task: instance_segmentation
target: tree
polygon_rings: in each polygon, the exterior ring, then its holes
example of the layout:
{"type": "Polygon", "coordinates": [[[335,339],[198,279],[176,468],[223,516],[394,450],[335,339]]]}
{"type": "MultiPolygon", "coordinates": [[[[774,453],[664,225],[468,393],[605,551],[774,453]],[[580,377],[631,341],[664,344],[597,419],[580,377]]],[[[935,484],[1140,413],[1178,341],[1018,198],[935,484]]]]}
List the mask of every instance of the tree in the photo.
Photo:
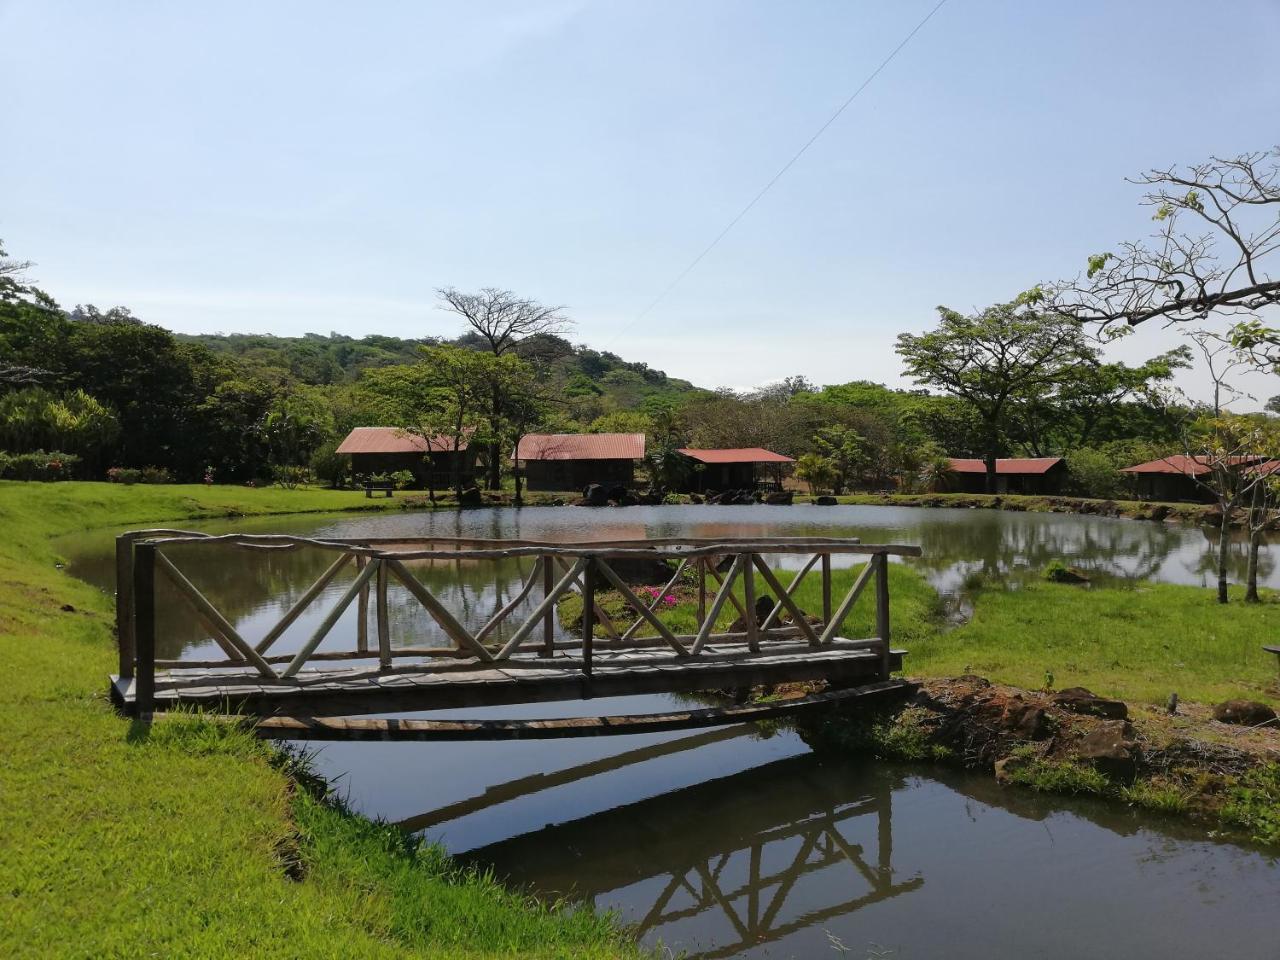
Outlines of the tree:
{"type": "Polygon", "coordinates": [[[808,484],[811,494],[816,495],[820,489],[827,489],[831,487],[836,474],[835,468],[827,458],[815,453],[807,453],[796,459],[795,476],[802,481],[808,484]]]}
{"type": "Polygon", "coordinates": [[[1238,347],[1253,351],[1258,359],[1273,364],[1280,360],[1280,332],[1265,324],[1258,313],[1280,305],[1280,162],[1280,148],[1223,158],[1217,157],[1182,169],[1171,167],[1151,170],[1130,181],[1147,188],[1142,204],[1152,208],[1157,231],[1145,241],[1124,243],[1118,250],[1091,255],[1084,275],[1055,286],[1052,297],[1054,307],[1083,321],[1132,327],[1153,319],[1169,322],[1202,322],[1216,316],[1234,320],[1232,335],[1238,347]]]}
{"type": "Polygon", "coordinates": [[[314,452],[333,432],[332,415],[320,394],[304,388],[289,391],[276,397],[262,423],[262,432],[267,442],[270,459],[278,483],[288,490],[297,486],[314,452]]]}
{"type": "Polygon", "coordinates": [[[815,451],[829,463],[833,475],[831,479],[833,491],[837,496],[856,483],[869,460],[867,445],[864,439],[854,430],[839,424],[820,429],[814,436],[815,451]]]}
{"type": "Polygon", "coordinates": [[[896,350],[905,360],[907,373],[919,384],[937,388],[967,403],[980,417],[987,492],[996,492],[996,461],[1007,433],[1012,408],[1021,401],[1053,393],[1084,367],[1096,362],[1098,350],[1089,344],[1079,323],[1067,316],[1039,309],[1033,296],[993,306],[972,317],[939,306],[940,326],[922,335],[900,334],[896,350]]]}
{"type": "Polygon", "coordinates": [[[72,453],[83,459],[86,468],[101,467],[100,458],[103,451],[111,446],[119,432],[119,425],[112,411],[82,390],[74,390],[60,396],[38,386],[0,395],[0,449],[16,452],[57,451],[72,453]]]}
{"type": "Polygon", "coordinates": [[[1249,355],[1234,345],[1228,334],[1201,329],[1187,331],[1186,336],[1194,342],[1212,383],[1212,412],[1214,417],[1220,416],[1222,411],[1222,396],[1224,392],[1231,397],[1250,396],[1231,384],[1227,379],[1235,372],[1250,365],[1249,355]]]}
{"type": "MultiPolygon", "coordinates": [[[[539,337],[538,345],[545,344],[547,337],[561,333],[569,328],[572,323],[563,315],[563,306],[548,306],[533,300],[519,297],[510,291],[496,288],[484,288],[478,293],[464,293],[451,287],[437,289],[442,308],[461,317],[494,357],[502,357],[532,338],[539,337]]],[[[495,380],[488,401],[489,431],[493,437],[488,444],[488,489],[495,490],[500,487],[501,451],[499,445],[500,426],[506,404],[511,399],[499,388],[501,378],[495,380]]]]}
{"type": "MultiPolygon", "coordinates": [[[[1221,513],[1216,569],[1218,603],[1228,603],[1228,565],[1231,523],[1238,509],[1262,496],[1257,489],[1267,484],[1273,474],[1256,466],[1271,448],[1270,437],[1257,422],[1249,418],[1229,415],[1201,420],[1191,426],[1185,442],[1186,456],[1194,463],[1208,469],[1192,477],[1194,481],[1213,496],[1221,513]]],[[[1258,509],[1265,511],[1268,503],[1262,498],[1258,509]]],[[[1256,556],[1252,560],[1256,577],[1256,556]]]]}

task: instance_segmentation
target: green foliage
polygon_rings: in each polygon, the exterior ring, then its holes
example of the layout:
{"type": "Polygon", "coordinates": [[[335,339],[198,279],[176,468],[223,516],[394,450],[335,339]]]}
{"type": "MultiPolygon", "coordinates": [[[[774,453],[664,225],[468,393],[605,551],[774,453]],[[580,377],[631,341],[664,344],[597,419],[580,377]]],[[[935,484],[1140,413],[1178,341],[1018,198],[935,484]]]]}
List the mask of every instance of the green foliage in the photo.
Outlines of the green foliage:
{"type": "Polygon", "coordinates": [[[399,470],[391,473],[389,479],[396,489],[403,490],[413,488],[416,484],[416,479],[412,471],[406,470],[399,470]]]}
{"type": "Polygon", "coordinates": [[[1052,760],[1036,757],[1027,759],[1017,758],[1006,767],[1006,777],[1010,782],[1030,787],[1038,791],[1063,794],[1087,794],[1104,795],[1110,792],[1112,785],[1106,776],[1091,766],[1076,762],[1052,760]]]}
{"type": "Polygon", "coordinates": [[[829,459],[816,453],[807,453],[798,458],[795,468],[795,476],[809,485],[811,493],[816,494],[822,490],[831,489],[836,477],[836,469],[829,459]]]}
{"type": "Polygon", "coordinates": [[[327,484],[330,488],[336,488],[340,486],[346,477],[348,466],[348,457],[337,453],[338,441],[329,440],[319,446],[312,454],[310,460],[310,466],[311,472],[316,479],[327,484]]]}
{"type": "Polygon", "coordinates": [[[4,454],[0,461],[0,478],[12,480],[49,482],[71,480],[77,474],[80,462],[80,458],[74,454],[57,451],[36,451],[22,454],[4,454]]]}
{"type": "Polygon", "coordinates": [[[1248,831],[1256,842],[1271,844],[1280,844],[1280,763],[1268,763],[1252,771],[1229,790],[1229,800],[1222,812],[1222,819],[1230,825],[1248,831]]]}
{"type": "Polygon", "coordinates": [[[1162,813],[1179,814],[1188,811],[1190,798],[1187,791],[1172,784],[1147,780],[1140,780],[1129,786],[1122,787],[1119,792],[1122,799],[1134,806],[1162,813]]]}

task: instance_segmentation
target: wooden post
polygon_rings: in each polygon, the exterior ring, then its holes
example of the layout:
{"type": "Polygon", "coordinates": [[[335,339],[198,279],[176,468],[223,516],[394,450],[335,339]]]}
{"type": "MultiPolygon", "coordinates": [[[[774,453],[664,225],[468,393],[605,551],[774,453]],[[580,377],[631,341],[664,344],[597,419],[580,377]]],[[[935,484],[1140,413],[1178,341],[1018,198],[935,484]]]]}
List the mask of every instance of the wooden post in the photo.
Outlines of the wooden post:
{"type": "Polygon", "coordinates": [[[134,677],[135,649],[133,615],[133,538],[127,534],[116,537],[115,573],[116,581],[116,627],[119,657],[119,675],[122,680],[134,677]]]}
{"type": "MultiPolygon", "coordinates": [[[[549,658],[554,656],[555,642],[555,621],[556,613],[553,606],[546,611],[543,622],[543,655],[549,658]]],[[[551,595],[555,585],[553,557],[549,556],[543,556],[543,577],[544,599],[551,595]]]]}
{"type": "Polygon", "coordinates": [[[755,609],[756,599],[754,572],[754,565],[751,554],[742,554],[745,610],[744,622],[748,648],[751,652],[759,652],[759,632],[755,609]]]}
{"type": "MultiPolygon", "coordinates": [[[[369,588],[367,583],[361,588],[357,602],[357,650],[361,652],[368,652],[368,640],[369,588]]],[[[362,570],[368,561],[363,555],[356,555],[357,576],[362,570]]],[[[380,585],[385,578],[380,573],[379,577],[380,585]]]]}
{"type": "Polygon", "coordinates": [[[832,614],[832,607],[831,556],[829,552],[822,554],[821,561],[822,596],[822,617],[824,625],[830,621],[832,614]]]}
{"type": "Polygon", "coordinates": [[[882,553],[873,556],[877,567],[876,574],[876,621],[877,635],[881,642],[881,679],[888,679],[890,674],[890,612],[889,608],[888,555],[882,553]]]}
{"type": "Polygon", "coordinates": [[[595,621],[595,612],[596,572],[594,558],[588,557],[583,573],[583,622],[582,626],[583,648],[583,671],[589,682],[592,672],[593,640],[595,621]]]}
{"type": "Polygon", "coordinates": [[[134,545],[132,570],[134,633],[136,668],[134,683],[136,716],[144,723],[151,723],[154,707],[156,631],[155,612],[155,568],[156,544],[143,542],[134,545]]]}
{"type": "MultiPolygon", "coordinates": [[[[376,593],[376,611],[378,646],[380,669],[390,669],[392,663],[387,596],[388,592],[388,568],[386,564],[378,561],[376,593]]],[[[367,627],[362,617],[362,626],[366,626],[365,646],[361,650],[367,650],[367,627]]],[[[361,598],[367,605],[367,584],[361,598]]]]}
{"type": "Polygon", "coordinates": [[[705,558],[698,558],[697,562],[698,576],[698,616],[699,628],[706,617],[707,609],[706,582],[707,573],[706,566],[707,562],[705,558]]]}

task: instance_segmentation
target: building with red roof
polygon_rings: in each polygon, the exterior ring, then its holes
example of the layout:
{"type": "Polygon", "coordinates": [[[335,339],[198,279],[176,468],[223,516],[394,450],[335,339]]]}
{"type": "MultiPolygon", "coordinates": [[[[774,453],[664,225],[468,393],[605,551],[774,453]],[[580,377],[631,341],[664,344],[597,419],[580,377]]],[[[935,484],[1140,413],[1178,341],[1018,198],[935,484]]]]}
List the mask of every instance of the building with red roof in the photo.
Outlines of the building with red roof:
{"type": "MultiPolygon", "coordinates": [[[[1060,492],[1067,473],[1065,463],[1061,457],[1040,457],[1036,458],[997,458],[996,463],[996,494],[1031,494],[1046,495],[1060,492]]],[[[955,486],[960,492],[975,493],[986,493],[986,461],[980,458],[949,458],[950,471],[955,476],[955,486]]]]}
{"type": "Polygon", "coordinates": [[[455,467],[461,481],[469,485],[474,480],[475,455],[465,438],[461,439],[455,451],[454,437],[442,435],[427,438],[413,432],[393,427],[355,427],[335,450],[338,454],[350,456],[352,477],[365,479],[378,474],[389,474],[405,470],[413,473],[417,487],[444,487],[454,482],[455,467]]]}
{"type": "Polygon", "coordinates": [[[686,492],[726,491],[731,490],[755,490],[764,475],[780,489],[784,469],[794,462],[793,458],[759,447],[744,448],[680,448],[678,452],[692,462],[694,468],[690,470],[686,492]]]}
{"type": "Polygon", "coordinates": [[[528,489],[560,491],[581,490],[591,484],[626,486],[635,482],[635,463],[645,457],[645,434],[600,433],[596,434],[528,434],[520,438],[512,458],[516,466],[522,472],[528,489]]]}
{"type": "MultiPolygon", "coordinates": [[[[1139,499],[1161,501],[1182,501],[1209,502],[1214,498],[1202,482],[1214,468],[1214,461],[1208,457],[1174,454],[1166,457],[1123,468],[1120,472],[1133,477],[1139,499]]],[[[1275,469],[1271,464],[1275,462],[1261,456],[1234,456],[1225,459],[1229,469],[1265,469],[1269,472],[1275,469]]]]}

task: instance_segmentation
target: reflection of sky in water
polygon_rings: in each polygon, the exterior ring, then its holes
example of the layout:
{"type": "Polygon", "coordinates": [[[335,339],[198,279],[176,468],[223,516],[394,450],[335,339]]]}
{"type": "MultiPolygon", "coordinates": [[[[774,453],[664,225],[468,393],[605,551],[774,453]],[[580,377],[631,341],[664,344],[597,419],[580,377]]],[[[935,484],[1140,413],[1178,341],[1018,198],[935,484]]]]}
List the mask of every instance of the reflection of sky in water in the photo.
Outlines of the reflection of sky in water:
{"type": "MultiPolygon", "coordinates": [[[[897,957],[1037,956],[1056,960],[1084,956],[1273,958],[1278,883],[1275,861],[1127,810],[1004,790],[985,777],[907,776],[900,767],[856,763],[813,755],[794,732],[763,738],[734,728],[625,737],[467,744],[332,743],[318,749],[315,763],[360,812],[409,825],[530,888],[551,894],[578,893],[642,926],[646,940],[726,956],[832,956],[834,936],[856,957],[883,947],[897,957]]],[[[943,592],[957,591],[969,576],[1014,576],[1058,558],[1099,573],[1204,585],[1211,581],[1213,533],[1132,521],[980,511],[795,507],[540,508],[261,520],[201,525],[204,529],[351,536],[457,536],[559,540],[675,536],[827,535],[919,544],[926,556],[915,563],[943,592]]],[[[234,563],[190,549],[175,561],[254,643],[324,570],[332,557],[314,550],[280,555],[233,553],[234,563]]],[[[419,564],[415,572],[474,630],[518,590],[524,565],[419,564]]],[[[456,711],[448,716],[540,717],[662,711],[690,705],[677,697],[650,696],[456,711]]],[[[89,535],[62,542],[74,572],[109,589],[113,572],[110,536],[89,535]]],[[[438,628],[400,587],[390,594],[392,636],[420,645],[444,643],[438,628]]],[[[183,607],[161,603],[161,634],[177,637],[188,658],[218,653],[183,607]]],[[[277,652],[295,650],[355,574],[348,569],[278,644],[277,652]]],[[[321,650],[346,646],[354,634],[354,605],[321,650]]],[[[1268,554],[1263,582],[1280,585],[1268,554]]],[[[1243,547],[1237,543],[1232,565],[1242,573],[1243,547]]]]}

